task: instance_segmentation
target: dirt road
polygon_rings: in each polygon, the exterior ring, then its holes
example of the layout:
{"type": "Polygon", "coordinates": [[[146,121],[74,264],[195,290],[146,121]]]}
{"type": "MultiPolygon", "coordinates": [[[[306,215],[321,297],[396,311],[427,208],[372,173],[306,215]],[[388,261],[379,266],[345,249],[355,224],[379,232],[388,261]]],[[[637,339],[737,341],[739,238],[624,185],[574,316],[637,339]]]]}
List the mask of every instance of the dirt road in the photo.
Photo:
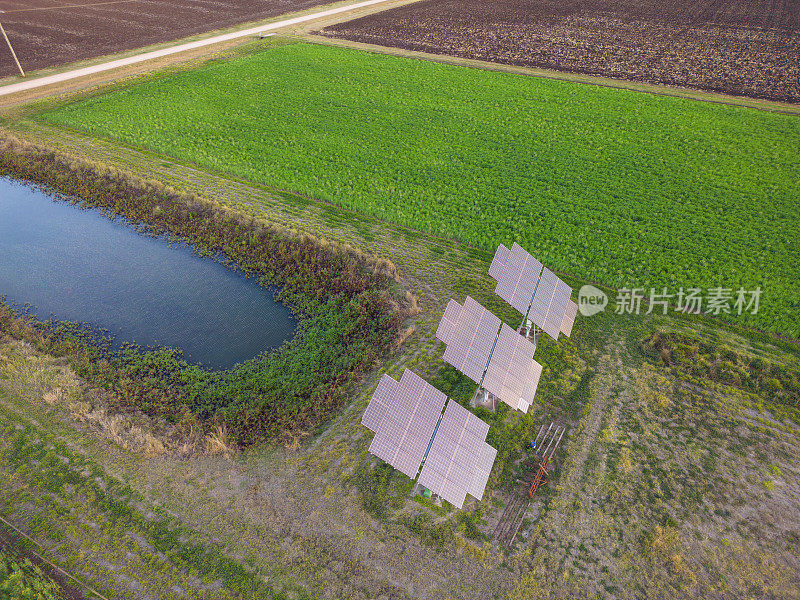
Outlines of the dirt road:
{"type": "Polygon", "coordinates": [[[215,36],[125,58],[61,73],[11,84],[0,87],[0,97],[56,84],[153,60],[172,55],[222,43],[245,37],[273,31],[327,17],[391,1],[392,0],[367,0],[360,2],[287,19],[234,32],[215,36]]]}

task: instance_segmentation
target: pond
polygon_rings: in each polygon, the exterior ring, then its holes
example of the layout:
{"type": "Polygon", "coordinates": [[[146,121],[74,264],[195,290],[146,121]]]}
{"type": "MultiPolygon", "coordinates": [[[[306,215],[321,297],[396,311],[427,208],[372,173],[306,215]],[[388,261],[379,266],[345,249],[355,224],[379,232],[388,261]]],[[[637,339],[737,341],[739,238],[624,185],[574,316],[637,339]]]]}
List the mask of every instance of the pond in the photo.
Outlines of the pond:
{"type": "Polygon", "coordinates": [[[215,369],[226,368],[278,346],[293,336],[297,324],[287,307],[274,300],[272,292],[260,286],[254,278],[248,278],[213,259],[198,256],[189,246],[142,234],[120,219],[111,220],[98,210],[80,208],[17,181],[0,177],[0,292],[13,307],[29,306],[28,313],[39,317],[86,323],[110,331],[116,347],[125,341],[147,346],[158,344],[182,350],[186,361],[215,369]]]}

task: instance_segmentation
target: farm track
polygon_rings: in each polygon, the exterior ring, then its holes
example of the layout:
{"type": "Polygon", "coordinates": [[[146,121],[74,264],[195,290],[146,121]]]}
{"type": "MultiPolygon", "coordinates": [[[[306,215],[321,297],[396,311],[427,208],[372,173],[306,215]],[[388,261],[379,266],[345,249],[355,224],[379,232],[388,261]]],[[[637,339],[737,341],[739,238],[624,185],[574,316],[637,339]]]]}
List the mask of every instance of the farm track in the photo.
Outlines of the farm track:
{"type": "MultiPolygon", "coordinates": [[[[2,23],[25,70],[32,71],[179,39],[216,30],[305,10],[325,4],[327,0],[222,0],[212,3],[199,3],[188,0],[136,0],[129,2],[112,4],[88,2],[58,2],[54,0],[10,0],[3,3],[2,23]]],[[[16,66],[4,44],[0,50],[0,77],[16,75],[16,66]]]]}
{"type": "Polygon", "coordinates": [[[567,3],[544,2],[534,6],[520,0],[502,0],[489,4],[474,0],[424,1],[324,28],[320,34],[359,42],[524,67],[540,68],[663,85],[678,86],[728,94],[796,103],[800,102],[800,32],[797,27],[800,4],[795,0],[760,2],[756,0],[678,0],[654,5],[628,4],[613,0],[573,0],[567,3]]]}
{"type": "Polygon", "coordinates": [[[355,4],[341,6],[304,15],[297,16],[232,32],[205,38],[106,62],[7,85],[0,87],[0,96],[9,96],[42,88],[49,89],[62,83],[84,78],[111,71],[116,71],[141,63],[154,61],[162,58],[228,43],[235,40],[305,23],[314,20],[382,4],[392,0],[366,0],[355,4]]]}

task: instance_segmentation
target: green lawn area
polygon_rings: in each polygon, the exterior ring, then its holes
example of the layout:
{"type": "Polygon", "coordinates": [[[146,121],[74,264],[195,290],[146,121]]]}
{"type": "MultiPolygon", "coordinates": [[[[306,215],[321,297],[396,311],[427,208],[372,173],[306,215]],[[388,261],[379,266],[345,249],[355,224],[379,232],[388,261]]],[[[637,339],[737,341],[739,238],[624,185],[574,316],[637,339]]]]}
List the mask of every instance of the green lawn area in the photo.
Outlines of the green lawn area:
{"type": "Polygon", "coordinates": [[[548,266],[618,287],[689,287],[764,288],[759,314],[730,318],[765,329],[800,335],[800,119],[796,116],[380,55],[297,42],[137,84],[45,113],[48,122],[85,130],[268,185],[297,192],[407,226],[458,239],[490,251],[499,243],[519,242],[548,266]]]}

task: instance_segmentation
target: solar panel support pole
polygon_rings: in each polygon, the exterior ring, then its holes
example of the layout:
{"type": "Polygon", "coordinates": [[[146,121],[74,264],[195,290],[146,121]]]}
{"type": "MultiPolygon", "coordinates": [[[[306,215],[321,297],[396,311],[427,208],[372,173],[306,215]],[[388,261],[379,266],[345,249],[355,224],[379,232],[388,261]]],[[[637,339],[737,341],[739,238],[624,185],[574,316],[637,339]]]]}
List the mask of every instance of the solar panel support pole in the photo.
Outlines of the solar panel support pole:
{"type": "Polygon", "coordinates": [[[9,48],[13,58],[23,78],[26,76],[24,71],[21,66],[16,54],[4,28],[0,22],[0,30],[9,48]]]}
{"type": "MultiPolygon", "coordinates": [[[[538,289],[538,286],[542,278],[541,273],[537,279],[535,287],[529,303],[528,309],[526,311],[519,329],[518,328],[518,332],[521,331],[521,328],[526,325],[530,311],[531,307],[532,307],[535,296],[538,289]]],[[[536,327],[535,323],[532,323],[533,326],[536,327]]]]}
{"type": "MultiPolygon", "coordinates": [[[[498,331],[495,337],[494,342],[482,374],[481,379],[478,385],[478,391],[484,388],[482,386],[484,380],[495,349],[500,336],[500,332],[502,329],[502,322],[501,327],[498,331]]],[[[495,402],[495,398],[492,394],[492,411],[496,412],[497,408],[495,402]]],[[[485,393],[490,393],[485,390],[484,389],[485,393]]]]}

